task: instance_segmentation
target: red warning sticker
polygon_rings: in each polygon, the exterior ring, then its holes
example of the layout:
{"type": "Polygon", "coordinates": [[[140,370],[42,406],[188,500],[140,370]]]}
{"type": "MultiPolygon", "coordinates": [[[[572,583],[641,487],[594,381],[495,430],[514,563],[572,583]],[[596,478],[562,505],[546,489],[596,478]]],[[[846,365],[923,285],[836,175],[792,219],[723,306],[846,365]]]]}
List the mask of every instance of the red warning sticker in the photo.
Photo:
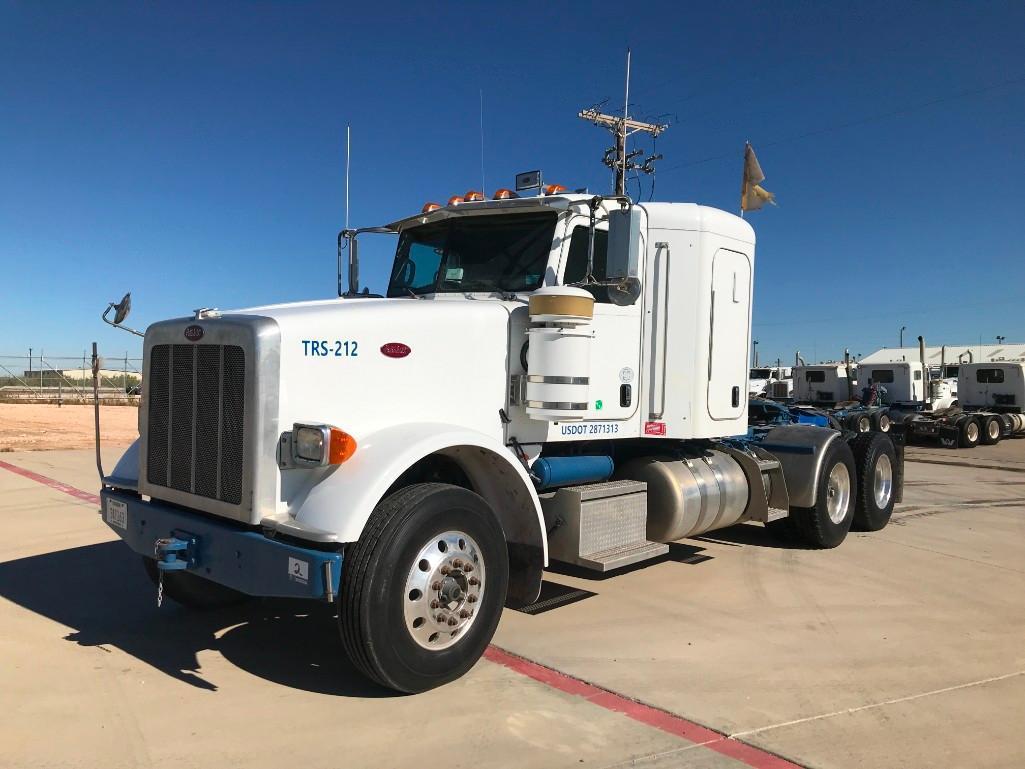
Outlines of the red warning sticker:
{"type": "Polygon", "coordinates": [[[663,422],[646,422],[644,426],[644,434],[647,435],[661,436],[666,434],[666,424],[663,422]]]}

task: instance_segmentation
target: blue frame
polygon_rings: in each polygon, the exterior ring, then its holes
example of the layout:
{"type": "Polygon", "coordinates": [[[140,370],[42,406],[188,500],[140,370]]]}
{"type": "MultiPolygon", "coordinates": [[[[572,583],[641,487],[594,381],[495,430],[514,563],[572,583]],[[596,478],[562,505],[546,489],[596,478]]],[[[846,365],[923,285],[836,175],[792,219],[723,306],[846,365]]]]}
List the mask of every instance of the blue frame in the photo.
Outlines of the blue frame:
{"type": "Polygon", "coordinates": [[[343,560],[342,553],[312,549],[268,538],[262,532],[156,501],[144,501],[136,494],[104,488],[101,492],[100,512],[105,523],[136,552],[154,558],[158,540],[172,539],[176,543],[187,543],[187,547],[164,548],[160,556],[180,563],[172,570],[184,570],[252,596],[319,599],[324,600],[338,594],[343,560]],[[107,514],[108,499],[123,502],[127,507],[127,524],[125,528],[110,523],[107,514]],[[330,582],[325,581],[326,564],[330,565],[330,582]]]}

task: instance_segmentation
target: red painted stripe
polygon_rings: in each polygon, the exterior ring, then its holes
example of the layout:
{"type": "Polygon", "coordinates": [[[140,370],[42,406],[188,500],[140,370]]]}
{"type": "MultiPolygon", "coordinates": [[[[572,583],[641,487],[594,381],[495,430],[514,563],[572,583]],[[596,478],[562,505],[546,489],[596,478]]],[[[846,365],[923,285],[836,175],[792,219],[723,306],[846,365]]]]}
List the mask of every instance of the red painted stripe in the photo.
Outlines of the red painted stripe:
{"type": "MultiPolygon", "coordinates": [[[[579,697],[599,706],[734,759],[755,769],[802,769],[799,765],[664,710],[637,701],[511,653],[493,645],[484,652],[485,658],[557,690],[579,697]]],[[[83,501],[99,504],[99,497],[56,480],[0,460],[1,468],[83,501]]]]}
{"type": "Polygon", "coordinates": [[[668,733],[734,759],[756,769],[802,769],[799,765],[785,759],[666,711],[637,701],[511,653],[493,645],[484,652],[485,658],[560,691],[579,697],[608,710],[620,713],[631,719],[668,733]]]}
{"type": "Polygon", "coordinates": [[[98,505],[100,501],[99,496],[81,490],[56,480],[6,462],[0,461],[1,468],[39,483],[50,488],[69,495],[77,499],[98,505]]]}

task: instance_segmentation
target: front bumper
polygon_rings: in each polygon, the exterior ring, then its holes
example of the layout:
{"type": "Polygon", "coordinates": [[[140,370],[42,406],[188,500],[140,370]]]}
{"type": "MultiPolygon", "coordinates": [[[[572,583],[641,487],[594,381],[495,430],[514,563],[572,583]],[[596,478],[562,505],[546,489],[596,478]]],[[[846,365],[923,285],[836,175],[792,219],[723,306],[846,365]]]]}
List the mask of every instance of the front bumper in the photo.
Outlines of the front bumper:
{"type": "Polygon", "coordinates": [[[134,493],[102,488],[101,493],[101,514],[105,523],[137,553],[151,558],[157,556],[158,539],[163,541],[164,568],[173,563],[169,570],[184,570],[252,596],[296,598],[329,599],[338,594],[343,558],[341,553],[316,550],[268,538],[260,532],[156,501],[145,501],[134,493]],[[166,539],[175,542],[174,554],[167,556],[166,539]],[[179,549],[178,543],[188,543],[179,549]]]}

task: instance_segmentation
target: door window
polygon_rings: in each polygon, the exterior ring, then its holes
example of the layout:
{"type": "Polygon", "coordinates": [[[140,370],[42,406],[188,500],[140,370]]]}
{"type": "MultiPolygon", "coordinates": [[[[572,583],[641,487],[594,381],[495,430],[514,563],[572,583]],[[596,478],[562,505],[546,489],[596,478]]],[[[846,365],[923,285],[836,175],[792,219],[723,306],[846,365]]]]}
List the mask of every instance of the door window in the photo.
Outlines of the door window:
{"type": "MultiPolygon", "coordinates": [[[[572,231],[563,280],[564,284],[582,283],[587,277],[589,226],[575,226],[572,231]]],[[[607,257],[608,235],[607,230],[596,229],[595,233],[592,277],[599,282],[607,280],[607,257]]],[[[610,303],[607,287],[594,285],[581,285],[595,297],[595,302],[610,303]]]]}

